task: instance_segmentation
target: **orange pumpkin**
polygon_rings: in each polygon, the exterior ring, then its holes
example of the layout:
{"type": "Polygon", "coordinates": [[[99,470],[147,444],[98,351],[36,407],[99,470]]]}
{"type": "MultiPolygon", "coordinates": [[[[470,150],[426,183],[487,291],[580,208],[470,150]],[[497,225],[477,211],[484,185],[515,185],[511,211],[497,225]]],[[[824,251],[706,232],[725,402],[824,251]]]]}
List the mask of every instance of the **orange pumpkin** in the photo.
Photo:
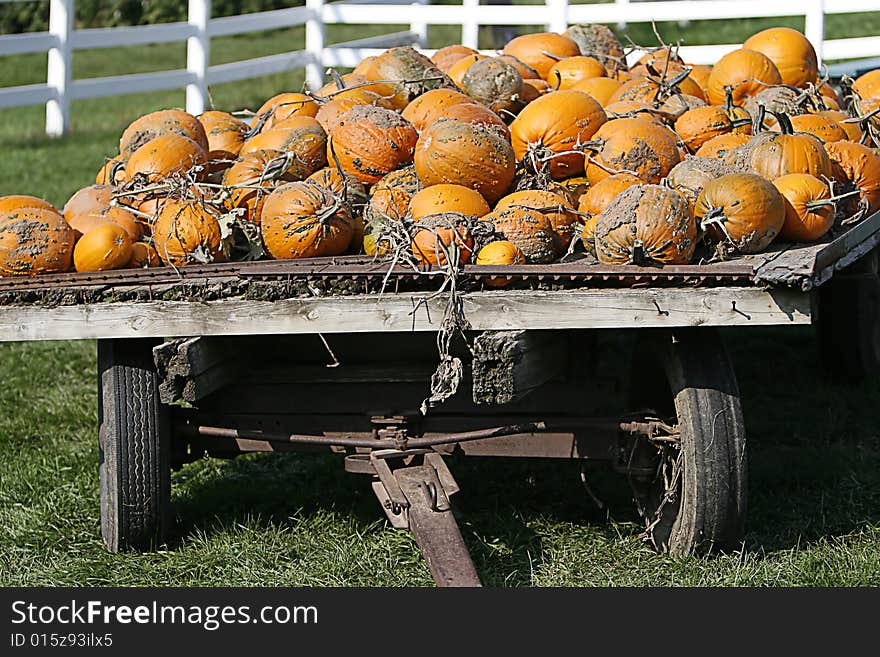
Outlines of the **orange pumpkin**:
{"type": "Polygon", "coordinates": [[[310,96],[300,93],[280,93],[266,101],[256,112],[255,121],[262,126],[260,131],[270,130],[278,124],[296,116],[315,117],[319,108],[318,103],[310,96]]]}
{"type": "Polygon", "coordinates": [[[829,118],[813,114],[804,114],[791,117],[791,123],[795,132],[811,134],[826,143],[835,141],[848,140],[848,136],[846,132],[839,123],[829,118]]]}
{"type": "Polygon", "coordinates": [[[754,50],[739,49],[726,54],[714,65],[708,80],[708,101],[713,105],[722,105],[727,101],[728,86],[733,104],[740,104],[742,100],[774,85],[781,84],[782,80],[779,72],[774,63],[765,55],[754,50]]]}
{"type": "Polygon", "coordinates": [[[414,164],[394,171],[387,174],[370,188],[371,195],[381,189],[397,189],[405,192],[408,196],[412,196],[424,187],[418,176],[414,164]]]}
{"type": "Polygon", "coordinates": [[[280,169],[289,160],[285,159],[285,154],[279,151],[259,150],[245,155],[231,166],[226,172],[223,179],[223,185],[230,191],[225,204],[227,210],[243,210],[243,218],[259,225],[262,206],[267,196],[279,183],[292,182],[302,179],[304,172],[301,163],[297,164],[296,160],[285,170],[280,169]]]}
{"type": "Polygon", "coordinates": [[[324,130],[315,118],[300,115],[275,124],[273,128],[262,133],[246,141],[239,152],[240,157],[259,150],[272,150],[292,153],[303,166],[302,169],[304,177],[327,165],[326,152],[327,136],[324,130]]]}
{"type": "Polygon", "coordinates": [[[598,103],[604,107],[609,104],[611,97],[621,85],[620,81],[605,77],[596,77],[581,80],[570,88],[574,90],[586,93],[595,99],[598,103]]]}
{"type": "Polygon", "coordinates": [[[812,44],[802,33],[791,28],[783,27],[774,27],[762,31],[748,38],[743,44],[743,48],[762,53],[774,63],[780,75],[782,84],[803,88],[817,82],[819,70],[817,56],[812,44]]]}
{"type": "Polygon", "coordinates": [[[501,54],[497,57],[511,65],[519,72],[524,81],[537,82],[546,84],[546,81],[542,79],[536,70],[512,55],[501,54]]]}
{"type": "Polygon", "coordinates": [[[833,226],[835,219],[835,206],[832,200],[828,186],[817,178],[808,174],[793,173],[776,179],[773,183],[783,197],[785,204],[785,219],[779,235],[781,240],[800,242],[812,242],[824,236],[833,226]]]}
{"type": "Polygon", "coordinates": [[[852,85],[852,90],[857,93],[859,97],[864,99],[871,98],[880,98],[880,69],[875,69],[865,73],[856,79],[852,85]]]}
{"type": "Polygon", "coordinates": [[[51,203],[40,198],[28,195],[10,195],[0,197],[0,214],[4,214],[13,210],[25,208],[38,208],[52,211],[60,215],[58,211],[51,203]]]}
{"type": "Polygon", "coordinates": [[[449,69],[454,63],[467,56],[477,54],[477,51],[472,48],[457,44],[444,47],[437,50],[430,59],[443,73],[448,73],[449,69]]]}
{"type": "Polygon", "coordinates": [[[560,179],[580,174],[584,169],[584,156],[577,148],[592,137],[607,119],[605,112],[596,100],[581,91],[563,90],[546,95],[534,101],[524,108],[510,126],[512,144],[517,160],[523,161],[530,170],[537,172],[546,168],[553,178],[560,179]]]}
{"type": "MultiPolygon", "coordinates": [[[[438,88],[454,88],[453,83],[448,76],[438,69],[433,62],[410,46],[389,48],[374,59],[365,75],[369,81],[380,81],[393,87],[398,98],[409,101],[428,90],[438,88]]],[[[402,109],[401,105],[396,108],[402,109]]]]}
{"type": "Polygon", "coordinates": [[[160,258],[164,263],[176,266],[207,263],[224,260],[220,226],[216,212],[203,202],[191,200],[168,199],[161,208],[153,228],[154,245],[160,258]]]}
{"type": "Polygon", "coordinates": [[[589,187],[586,193],[581,196],[579,200],[578,211],[593,216],[600,214],[622,191],[634,185],[644,183],[641,179],[629,173],[620,173],[608,177],[589,187]]]}
{"type": "Polygon", "coordinates": [[[556,259],[561,252],[559,240],[548,218],[540,212],[520,205],[512,205],[506,208],[498,209],[482,218],[493,224],[496,236],[503,240],[510,242],[520,249],[529,263],[548,263],[556,259]]]}
{"type": "Polygon", "coordinates": [[[217,111],[208,111],[197,117],[205,130],[208,142],[208,159],[213,160],[222,159],[231,160],[235,159],[245,141],[246,136],[250,129],[248,124],[225,112],[217,111]]]}
{"type": "Polygon", "coordinates": [[[565,36],[554,33],[533,33],[518,36],[507,43],[503,49],[503,53],[515,57],[525,64],[535,69],[541,78],[546,79],[552,66],[561,59],[577,56],[581,54],[580,50],[576,42],[565,36]]]}
{"type": "MultiPolygon", "coordinates": [[[[526,263],[526,259],[523,253],[517,246],[510,242],[505,240],[499,240],[488,244],[479,251],[476,258],[476,264],[484,266],[511,265],[518,265],[526,263]]],[[[510,281],[505,277],[497,277],[493,276],[485,279],[485,283],[492,287],[505,287],[510,281]]]]}
{"type": "Polygon", "coordinates": [[[364,89],[354,89],[345,91],[322,105],[315,118],[325,131],[328,131],[337,124],[345,114],[356,106],[363,105],[371,105],[391,109],[377,93],[364,89]]]}
{"type": "Polygon", "coordinates": [[[483,126],[491,129],[502,135],[506,140],[510,141],[510,130],[500,116],[484,105],[473,102],[456,104],[446,108],[440,116],[434,119],[438,121],[451,120],[483,126]]]}
{"type": "Polygon", "coordinates": [[[338,196],[346,199],[352,207],[362,208],[368,200],[367,188],[352,174],[341,172],[334,167],[328,166],[309,176],[306,181],[319,185],[331,191],[338,196]]]}
{"type": "Polygon", "coordinates": [[[579,221],[579,216],[575,213],[571,202],[561,194],[543,190],[522,190],[510,194],[499,200],[495,207],[496,212],[513,207],[536,211],[545,216],[550,222],[553,231],[556,237],[556,251],[562,252],[568,249],[574,235],[575,226],[579,221]]]}
{"type": "Polygon", "coordinates": [[[392,188],[383,188],[375,191],[370,197],[368,203],[364,209],[364,218],[367,223],[380,221],[399,221],[408,215],[410,202],[412,197],[402,189],[392,188]]]}
{"type": "Polygon", "coordinates": [[[688,157],[673,168],[666,178],[666,185],[679,193],[694,207],[700,194],[707,183],[721,176],[738,172],[734,167],[722,161],[716,159],[697,157],[688,157]]]}
{"type": "Polygon", "coordinates": [[[467,55],[457,61],[448,69],[447,74],[452,81],[459,89],[463,88],[464,81],[464,77],[470,67],[478,61],[487,57],[486,55],[476,53],[471,55],[467,55]]]}
{"type": "Polygon", "coordinates": [[[444,111],[450,106],[463,103],[474,103],[470,97],[460,92],[448,89],[437,89],[428,91],[414,99],[403,111],[401,115],[406,120],[419,132],[423,130],[443,115],[444,111]]]}
{"type": "Polygon", "coordinates": [[[838,110],[824,110],[815,113],[816,115],[830,120],[837,124],[847,135],[847,140],[857,142],[861,140],[863,133],[861,128],[858,123],[847,121],[853,117],[842,111],[838,110]]]}
{"type": "Polygon", "coordinates": [[[120,153],[123,159],[127,161],[139,149],[156,138],[168,135],[175,135],[192,140],[207,152],[209,148],[207,136],[201,123],[193,116],[181,110],[164,110],[150,113],[139,118],[129,125],[120,139],[120,153]]]}
{"type": "Polygon", "coordinates": [[[418,177],[425,186],[443,183],[459,184],[475,189],[491,204],[504,195],[513,181],[516,165],[516,160],[513,149],[507,140],[500,132],[480,125],[451,120],[439,122],[424,131],[419,138],[415,148],[414,163],[418,177]]]}
{"type": "Polygon", "coordinates": [[[765,249],[779,233],[785,220],[785,204],[781,195],[771,182],[762,176],[746,173],[736,173],[717,178],[706,183],[695,205],[694,214],[710,239],[743,254],[757,253],[765,249]]]}
{"type": "Polygon", "coordinates": [[[76,271],[81,272],[93,272],[119,269],[127,266],[132,256],[133,241],[128,233],[120,226],[111,223],[107,223],[96,226],[87,232],[78,240],[74,249],[73,260],[76,271]]]}
{"type": "Polygon", "coordinates": [[[695,152],[710,139],[719,135],[731,133],[747,135],[751,133],[751,126],[748,119],[732,119],[728,112],[725,108],[717,106],[703,106],[688,110],[681,115],[675,122],[674,129],[691,152],[695,152]]]}
{"type": "Polygon", "coordinates": [[[585,80],[593,78],[602,78],[606,76],[607,72],[603,64],[593,57],[585,56],[576,56],[563,59],[552,65],[545,80],[555,89],[572,89],[579,83],[585,80]]]}
{"type": "Polygon", "coordinates": [[[615,173],[628,172],[638,176],[647,183],[658,183],[681,159],[681,154],[677,146],[675,135],[669,130],[650,121],[634,118],[622,118],[607,122],[596,132],[590,146],[593,154],[589,161],[586,172],[591,185],[615,173]]]}
{"type": "MultiPolygon", "coordinates": [[[[174,133],[170,133],[157,137],[143,145],[128,158],[125,172],[127,180],[133,180],[136,176],[143,177],[150,183],[158,182],[174,174],[184,174],[192,170],[196,167],[203,167],[207,161],[207,153],[199,144],[188,138],[174,133]]],[[[202,178],[202,173],[196,173],[196,179],[202,178]]]]}
{"type": "Polygon", "coordinates": [[[642,102],[651,105],[662,102],[676,93],[682,93],[704,100],[705,98],[702,88],[695,82],[688,77],[682,78],[675,87],[671,85],[673,76],[666,77],[663,84],[657,79],[644,76],[636,76],[623,83],[609,98],[609,103],[629,100],[642,102]]]}
{"type": "Polygon", "coordinates": [[[725,133],[712,138],[703,143],[695,154],[698,157],[721,159],[728,152],[733,149],[747,144],[750,140],[750,136],[745,134],[731,133],[725,133]]]}
{"type": "Polygon", "coordinates": [[[131,212],[112,203],[117,189],[109,185],[93,185],[79,190],[68,200],[63,210],[63,216],[76,231],[83,235],[96,226],[111,223],[119,226],[126,230],[132,240],[137,241],[143,234],[143,223],[131,212]]]}
{"type": "Polygon", "coordinates": [[[412,252],[418,262],[425,265],[444,266],[449,262],[449,258],[456,257],[458,264],[464,264],[470,259],[474,246],[473,238],[468,228],[459,215],[447,213],[426,216],[418,224],[412,239],[412,252]]]}
{"type": "Polygon", "coordinates": [[[19,207],[0,214],[0,276],[33,275],[48,273],[64,272],[70,269],[76,233],[56,210],[43,207],[19,207]]]}
{"type": "Polygon", "coordinates": [[[700,86],[704,93],[704,98],[706,97],[708,80],[712,70],[712,65],[692,64],[687,65],[691,70],[689,77],[700,86]]]}
{"type": "Polygon", "coordinates": [[[288,259],[321,256],[341,255],[348,247],[354,234],[354,226],[350,212],[345,202],[323,187],[307,182],[295,182],[280,186],[271,193],[264,203],[261,215],[260,230],[267,253],[275,259],[288,259]]]}
{"type": "Polygon", "coordinates": [[[132,246],[131,256],[125,268],[133,269],[155,267],[160,265],[161,261],[158,254],[153,246],[144,242],[134,242],[132,246]]]}
{"type": "Polygon", "coordinates": [[[356,106],[342,117],[336,125],[331,128],[327,151],[327,159],[331,162],[338,160],[340,167],[366,184],[374,184],[389,172],[411,163],[418,135],[414,127],[394,111],[371,106],[356,106]]]}
{"type": "Polygon", "coordinates": [[[855,189],[859,190],[860,205],[870,213],[880,209],[880,157],[875,150],[861,144],[847,141],[839,141],[826,144],[826,151],[834,166],[835,178],[842,178],[849,191],[855,189]]]}
{"type": "Polygon", "coordinates": [[[692,258],[697,243],[698,227],[688,202],[673,190],[657,185],[642,184],[629,187],[622,192],[598,215],[595,230],[595,251],[600,262],[604,264],[687,264],[692,258]]]}
{"type": "Polygon", "coordinates": [[[471,188],[456,184],[437,184],[425,188],[418,192],[411,198],[409,206],[409,213],[414,221],[418,221],[426,216],[441,213],[456,213],[477,218],[481,217],[489,213],[490,209],[484,198],[477,192],[471,188]]]}
{"type": "Polygon", "coordinates": [[[766,132],[756,136],[746,145],[748,162],[755,171],[770,181],[790,173],[808,173],[820,178],[832,176],[831,165],[823,143],[813,135],[803,133],[794,135],[791,122],[785,114],[776,114],[782,133],[766,132]]]}

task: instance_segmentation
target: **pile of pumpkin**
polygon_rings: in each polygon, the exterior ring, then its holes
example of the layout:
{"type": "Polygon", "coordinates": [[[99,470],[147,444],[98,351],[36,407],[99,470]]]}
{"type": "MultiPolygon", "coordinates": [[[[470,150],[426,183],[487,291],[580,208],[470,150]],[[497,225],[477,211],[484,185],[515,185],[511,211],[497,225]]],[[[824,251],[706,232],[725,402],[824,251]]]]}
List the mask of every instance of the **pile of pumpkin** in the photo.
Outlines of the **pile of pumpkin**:
{"type": "Polygon", "coordinates": [[[692,262],[701,243],[711,258],[760,252],[776,239],[807,242],[880,209],[880,69],[844,84],[839,93],[820,78],[815,52],[803,34],[787,28],[765,29],[711,66],[686,64],[671,45],[649,48],[631,69],[617,38],[605,26],[574,26],[563,34],[541,33],[516,37],[495,57],[458,45],[441,48],[430,59],[409,47],[391,48],[313,92],[282,93],[249,114],[208,111],[197,118],[179,110],[158,111],[137,119],[122,133],[118,153],[100,169],[95,184],[76,192],[60,212],[41,199],[19,196],[0,197],[0,275],[171,265],[175,267],[230,259],[301,258],[363,252],[408,260],[417,265],[547,263],[581,247],[605,264],[678,264],[692,262]]]}

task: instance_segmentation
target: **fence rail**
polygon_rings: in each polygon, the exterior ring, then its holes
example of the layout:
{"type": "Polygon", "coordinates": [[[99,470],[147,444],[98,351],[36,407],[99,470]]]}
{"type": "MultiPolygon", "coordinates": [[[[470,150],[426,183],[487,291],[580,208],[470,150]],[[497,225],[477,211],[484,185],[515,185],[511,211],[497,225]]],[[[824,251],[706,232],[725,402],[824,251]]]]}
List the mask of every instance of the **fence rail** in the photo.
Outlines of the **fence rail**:
{"type": "MultiPolygon", "coordinates": [[[[653,21],[718,20],[762,17],[805,16],[805,34],[812,40],[820,59],[838,60],[880,56],[880,36],[825,40],[825,15],[878,11],[878,0],[663,0],[646,4],[620,0],[604,4],[570,4],[568,0],[545,0],[543,5],[480,5],[480,0],[463,0],[457,5],[430,5],[427,0],[305,0],[305,6],[212,19],[211,0],[188,0],[188,20],[158,25],[88,29],[73,29],[74,0],[50,0],[49,32],[0,36],[0,56],[47,52],[47,83],[0,88],[0,108],[46,104],[46,134],[59,137],[69,130],[71,100],[186,88],[186,109],[193,114],[202,113],[208,104],[208,86],[305,68],[309,87],[321,86],[327,66],[354,66],[362,59],[391,46],[410,44],[426,47],[428,25],[461,25],[461,43],[477,49],[480,25],[543,25],[548,31],[563,31],[568,25],[578,23],[624,24],[653,21]],[[186,69],[76,80],[71,75],[73,53],[77,50],[186,41],[187,59],[186,69]],[[211,38],[305,25],[305,49],[218,65],[210,65],[211,38]],[[361,24],[410,24],[408,30],[336,44],[326,44],[326,25],[342,23],[361,24]]],[[[681,55],[693,63],[710,63],[739,45],[721,44],[702,46],[682,46],[681,55]]],[[[1,4],[31,0],[0,0],[1,4]]]]}

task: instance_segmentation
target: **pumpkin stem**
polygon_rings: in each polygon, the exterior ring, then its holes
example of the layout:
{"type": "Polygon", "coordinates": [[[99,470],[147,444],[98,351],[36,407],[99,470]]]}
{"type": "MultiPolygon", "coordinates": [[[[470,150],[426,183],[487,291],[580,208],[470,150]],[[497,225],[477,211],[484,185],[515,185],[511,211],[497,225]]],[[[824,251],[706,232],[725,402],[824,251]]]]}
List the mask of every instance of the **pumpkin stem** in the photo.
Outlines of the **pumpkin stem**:
{"type": "Polygon", "coordinates": [[[542,49],[541,54],[550,58],[557,62],[561,61],[564,58],[552,53],[542,49]]]}
{"type": "Polygon", "coordinates": [[[758,110],[756,115],[754,118],[752,133],[756,135],[764,132],[764,120],[766,116],[766,106],[762,103],[758,103],[758,110]]]}
{"type": "Polygon", "coordinates": [[[342,90],[346,88],[345,82],[343,78],[339,73],[339,72],[332,68],[328,68],[327,72],[334,82],[338,90],[342,90]]]}
{"type": "Polygon", "coordinates": [[[770,111],[770,114],[776,118],[779,124],[782,134],[789,135],[793,134],[794,132],[793,126],[789,117],[786,113],[782,112],[770,111]]]}
{"type": "Polygon", "coordinates": [[[843,199],[860,194],[862,190],[858,189],[854,190],[830,197],[829,199],[817,199],[809,201],[804,204],[806,208],[811,210],[817,208],[830,205],[836,206],[837,202],[843,199]]]}

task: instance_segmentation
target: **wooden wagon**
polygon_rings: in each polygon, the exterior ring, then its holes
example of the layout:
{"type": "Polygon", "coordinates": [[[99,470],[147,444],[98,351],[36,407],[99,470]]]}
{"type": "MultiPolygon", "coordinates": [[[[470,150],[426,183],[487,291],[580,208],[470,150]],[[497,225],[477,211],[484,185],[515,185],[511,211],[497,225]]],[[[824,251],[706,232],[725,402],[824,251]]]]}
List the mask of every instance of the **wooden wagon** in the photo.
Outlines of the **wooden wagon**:
{"type": "Polygon", "coordinates": [[[678,554],[739,545],[745,513],[746,444],[736,379],[717,327],[817,325],[830,375],[858,379],[880,364],[880,285],[876,247],[880,239],[879,212],[834,239],[810,246],[782,245],[771,252],[717,263],[661,267],[603,266],[584,259],[544,266],[463,267],[453,281],[440,271],[418,271],[362,257],[218,264],[190,267],[0,279],[0,341],[98,339],[102,533],[109,550],[147,549],[163,540],[170,526],[170,470],[202,456],[230,457],[254,451],[329,450],[338,453],[347,471],[367,475],[392,526],[411,530],[438,585],[479,585],[479,580],[451,510],[450,498],[458,489],[445,457],[476,455],[580,460],[586,466],[602,464],[626,476],[656,548],[678,554]]]}

